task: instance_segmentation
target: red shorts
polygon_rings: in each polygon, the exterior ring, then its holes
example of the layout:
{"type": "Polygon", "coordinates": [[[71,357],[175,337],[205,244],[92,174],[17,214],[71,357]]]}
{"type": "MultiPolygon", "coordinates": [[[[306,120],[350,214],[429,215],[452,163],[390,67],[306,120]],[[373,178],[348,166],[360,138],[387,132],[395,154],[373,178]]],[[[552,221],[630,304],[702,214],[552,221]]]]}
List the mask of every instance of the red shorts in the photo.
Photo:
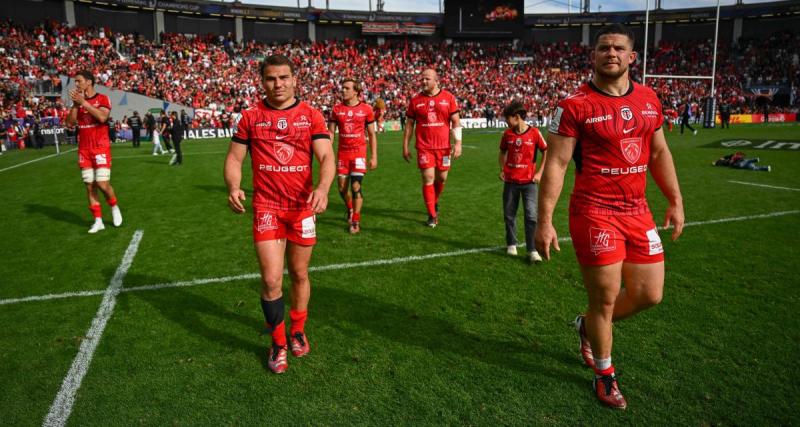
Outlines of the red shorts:
{"type": "Polygon", "coordinates": [[[99,149],[82,149],[78,151],[78,165],[80,169],[86,169],[111,168],[111,163],[112,157],[110,148],[103,148],[99,149]]]}
{"type": "Polygon", "coordinates": [[[423,149],[417,148],[417,157],[419,169],[424,169],[435,168],[440,171],[446,171],[450,169],[450,149],[423,149]]]}
{"type": "Polygon", "coordinates": [[[302,211],[283,211],[258,207],[254,207],[253,234],[255,242],[281,239],[285,238],[290,241],[297,244],[307,246],[314,245],[316,241],[315,223],[316,219],[312,211],[308,210],[302,211]]]}
{"type": "Polygon", "coordinates": [[[367,173],[366,157],[366,153],[359,151],[339,151],[337,158],[337,174],[343,176],[348,176],[352,174],[358,174],[363,175],[367,173]]]}
{"type": "Polygon", "coordinates": [[[664,260],[663,247],[655,224],[650,213],[639,215],[618,215],[614,216],[571,213],[569,219],[571,239],[580,265],[596,266],[613,264],[622,261],[640,264],[656,263],[664,260]]]}

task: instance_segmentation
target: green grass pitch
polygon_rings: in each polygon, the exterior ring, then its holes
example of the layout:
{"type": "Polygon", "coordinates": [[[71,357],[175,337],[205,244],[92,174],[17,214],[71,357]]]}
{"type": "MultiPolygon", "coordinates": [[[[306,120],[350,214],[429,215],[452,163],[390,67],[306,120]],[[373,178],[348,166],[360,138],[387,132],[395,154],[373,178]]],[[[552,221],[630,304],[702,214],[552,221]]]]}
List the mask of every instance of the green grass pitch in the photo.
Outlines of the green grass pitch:
{"type": "MultiPolygon", "coordinates": [[[[331,189],[329,210],[318,218],[318,243],[311,263],[315,267],[346,263],[364,264],[313,271],[308,333],[313,349],[305,359],[290,358],[289,372],[278,377],[267,370],[257,278],[218,281],[201,285],[121,292],[76,398],[69,425],[439,425],[798,425],[800,327],[796,315],[800,300],[797,271],[800,210],[800,151],[738,148],[774,167],[771,174],[711,167],[709,162],[737,148],[708,147],[720,139],[799,140],[800,126],[774,125],[703,130],[696,136],[667,133],[683,190],[688,227],[679,241],[671,243],[662,231],[668,261],[664,303],[615,326],[614,358],[630,408],[620,413],[605,409],[592,396],[590,371],[581,365],[571,321],[587,304],[572,246],[567,241],[551,262],[533,266],[500,250],[468,251],[504,246],[501,189],[497,167],[498,131],[466,131],[463,158],[455,161],[441,201],[441,223],[437,229],[426,228],[417,168],[401,159],[400,133],[379,135],[379,167],[364,180],[365,205],[360,236],[348,235],[338,194],[331,189]],[[397,258],[433,254],[448,255],[401,262],[397,258]]],[[[136,150],[128,144],[114,145],[113,181],[126,222],[114,229],[105,204],[106,230],[94,236],[86,233],[91,221],[74,151],[15,167],[51,154],[53,150],[9,152],[0,157],[0,300],[94,290],[91,295],[0,304],[0,417],[4,425],[40,425],[57,394],[135,230],[144,230],[142,242],[123,283],[123,289],[257,273],[248,214],[240,217],[228,211],[222,171],[226,140],[186,141],[184,166],[169,168],[167,156],[151,156],[148,142],[136,150]]],[[[554,218],[560,237],[568,237],[566,207],[573,172],[571,168],[554,218]]],[[[665,204],[652,180],[647,190],[656,222],[662,223],[665,204]]],[[[244,187],[251,192],[249,165],[244,187]]]]}

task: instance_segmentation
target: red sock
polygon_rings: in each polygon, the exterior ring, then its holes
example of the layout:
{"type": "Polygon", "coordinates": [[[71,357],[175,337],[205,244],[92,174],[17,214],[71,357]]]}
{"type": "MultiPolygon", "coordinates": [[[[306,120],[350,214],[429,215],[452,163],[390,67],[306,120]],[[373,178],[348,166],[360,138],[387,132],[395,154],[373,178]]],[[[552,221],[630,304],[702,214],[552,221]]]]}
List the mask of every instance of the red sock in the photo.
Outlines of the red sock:
{"type": "Polygon", "coordinates": [[[285,322],[282,322],[273,328],[271,335],[273,343],[277,345],[282,347],[287,345],[287,342],[285,330],[285,322]]]}
{"type": "Polygon", "coordinates": [[[353,221],[360,221],[361,217],[361,213],[359,211],[358,213],[354,212],[352,218],[353,221]]]}
{"type": "Polygon", "coordinates": [[[107,200],[107,204],[111,207],[113,207],[117,205],[117,201],[116,197],[114,197],[112,198],[107,200]]]}
{"type": "Polygon", "coordinates": [[[435,199],[437,204],[439,199],[441,193],[442,193],[444,186],[444,182],[436,181],[434,183],[435,195],[435,199]]]}
{"type": "Polygon", "coordinates": [[[304,332],[305,320],[306,322],[308,312],[307,310],[301,311],[290,309],[289,313],[291,321],[290,331],[293,336],[297,332],[304,332]]]}
{"type": "Polygon", "coordinates": [[[436,196],[433,183],[427,185],[423,185],[422,189],[424,201],[428,212],[431,217],[436,217],[435,207],[436,201],[436,196]]]}
{"type": "Polygon", "coordinates": [[[615,371],[615,369],[613,365],[610,366],[610,367],[604,370],[601,370],[595,369],[595,372],[597,375],[604,376],[613,374],[615,371]]]}
{"type": "Polygon", "coordinates": [[[100,204],[93,204],[89,206],[89,209],[92,213],[94,218],[101,218],[102,216],[102,209],[100,204]]]}
{"type": "Polygon", "coordinates": [[[352,199],[348,199],[350,200],[346,200],[346,205],[348,210],[352,210],[353,208],[353,204],[352,199]]]}

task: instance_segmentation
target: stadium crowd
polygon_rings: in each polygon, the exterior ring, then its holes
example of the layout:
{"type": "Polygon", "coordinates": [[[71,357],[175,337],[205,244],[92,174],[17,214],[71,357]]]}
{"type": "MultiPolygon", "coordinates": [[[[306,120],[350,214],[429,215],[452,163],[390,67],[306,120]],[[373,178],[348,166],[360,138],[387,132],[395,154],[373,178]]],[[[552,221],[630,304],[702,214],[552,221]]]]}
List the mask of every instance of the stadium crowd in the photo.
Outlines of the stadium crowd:
{"type": "MultiPolygon", "coordinates": [[[[103,28],[71,27],[50,20],[29,30],[6,20],[0,24],[0,106],[6,118],[63,117],[67,110],[60,100],[36,96],[43,88],[60,92],[59,75],[73,75],[80,69],[89,67],[97,77],[100,84],[200,109],[221,112],[222,118],[199,116],[192,126],[224,126],[232,110],[252,105],[260,96],[255,64],[270,53],[286,53],[300,65],[300,96],[324,111],[335,103],[338,84],[346,75],[364,81],[366,101],[374,102],[380,98],[386,105],[385,119],[397,119],[403,114],[409,96],[418,91],[416,75],[430,63],[440,70],[442,86],[452,91],[462,103],[462,117],[499,116],[503,105],[513,98],[525,100],[533,117],[546,117],[559,100],[590,78],[591,70],[586,60],[589,48],[576,43],[514,44],[461,43],[445,44],[392,40],[381,46],[355,40],[266,44],[251,40],[237,45],[230,36],[162,34],[160,44],[133,34],[119,34],[103,28]]],[[[800,36],[784,32],[762,40],[740,40],[737,44],[719,43],[716,84],[720,100],[729,103],[734,114],[753,112],[752,103],[742,86],[747,83],[785,83],[800,92],[800,36]]],[[[712,41],[680,42],[663,41],[648,53],[648,74],[710,75],[712,65],[712,41]]],[[[697,103],[709,93],[708,81],[658,78],[647,81],[658,93],[667,109],[677,109],[687,101],[697,103]]],[[[780,111],[797,112],[800,96],[797,92],[793,105],[780,111]]],[[[641,61],[631,70],[635,79],[641,75],[641,61]]]]}

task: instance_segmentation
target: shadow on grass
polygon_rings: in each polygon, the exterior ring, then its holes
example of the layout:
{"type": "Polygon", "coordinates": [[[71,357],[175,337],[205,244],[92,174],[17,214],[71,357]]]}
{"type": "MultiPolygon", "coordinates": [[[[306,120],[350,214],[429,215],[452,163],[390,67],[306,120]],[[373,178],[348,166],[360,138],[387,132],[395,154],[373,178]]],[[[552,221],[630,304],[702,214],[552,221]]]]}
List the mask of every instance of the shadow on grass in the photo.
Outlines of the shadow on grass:
{"type": "Polygon", "coordinates": [[[351,323],[368,332],[388,339],[400,344],[425,349],[433,353],[445,352],[474,359],[478,363],[487,363],[498,367],[536,376],[547,375],[560,381],[568,380],[585,387],[587,380],[585,376],[576,375],[570,366],[579,364],[576,354],[568,354],[544,343],[534,342],[522,343],[524,339],[517,334],[513,336],[492,336],[466,331],[461,327],[446,320],[419,313],[394,303],[382,301],[360,294],[328,287],[317,287],[312,292],[313,321],[331,325],[351,323]]]}
{"type": "MultiPolygon", "coordinates": [[[[203,295],[201,290],[194,288],[175,288],[168,289],[137,291],[132,293],[135,297],[144,301],[160,312],[166,319],[174,323],[190,333],[201,336],[208,340],[228,348],[245,350],[255,355],[261,363],[264,370],[268,370],[266,350],[268,341],[267,337],[258,338],[257,334],[263,319],[238,312],[236,306],[225,306],[203,295]],[[238,323],[244,327],[233,329],[224,326],[229,325],[231,321],[238,323]],[[247,339],[242,336],[248,336],[248,331],[252,333],[253,339],[247,339]]],[[[166,283],[170,280],[150,276],[129,274],[125,280],[134,283],[166,283]]],[[[259,298],[255,293],[252,299],[259,298]]]]}
{"type": "Polygon", "coordinates": [[[72,211],[68,211],[56,206],[49,206],[38,204],[26,204],[24,205],[26,213],[45,216],[53,220],[64,222],[83,227],[89,227],[91,224],[90,216],[88,215],[84,218],[72,211]]]}

